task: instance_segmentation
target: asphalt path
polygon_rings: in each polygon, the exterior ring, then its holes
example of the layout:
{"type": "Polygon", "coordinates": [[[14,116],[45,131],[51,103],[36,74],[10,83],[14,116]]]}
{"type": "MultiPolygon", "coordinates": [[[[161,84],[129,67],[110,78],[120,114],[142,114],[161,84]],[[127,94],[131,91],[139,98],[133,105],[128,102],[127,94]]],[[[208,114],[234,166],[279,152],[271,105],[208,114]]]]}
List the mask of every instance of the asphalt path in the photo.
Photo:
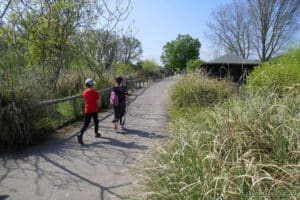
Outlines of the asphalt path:
{"type": "Polygon", "coordinates": [[[172,85],[176,82],[176,78],[171,78],[154,83],[147,87],[136,91],[130,97],[132,102],[128,108],[128,112],[126,116],[126,122],[127,130],[122,132],[115,132],[112,127],[112,110],[99,114],[101,138],[94,138],[94,128],[92,124],[83,137],[85,146],[78,145],[76,136],[83,122],[76,123],[59,131],[64,132],[64,136],[40,145],[26,149],[20,153],[1,155],[0,162],[0,200],[69,200],[124,199],[135,194],[133,188],[136,186],[138,178],[134,172],[135,166],[139,164],[145,155],[151,151],[155,143],[167,138],[167,107],[169,92],[172,85]]]}

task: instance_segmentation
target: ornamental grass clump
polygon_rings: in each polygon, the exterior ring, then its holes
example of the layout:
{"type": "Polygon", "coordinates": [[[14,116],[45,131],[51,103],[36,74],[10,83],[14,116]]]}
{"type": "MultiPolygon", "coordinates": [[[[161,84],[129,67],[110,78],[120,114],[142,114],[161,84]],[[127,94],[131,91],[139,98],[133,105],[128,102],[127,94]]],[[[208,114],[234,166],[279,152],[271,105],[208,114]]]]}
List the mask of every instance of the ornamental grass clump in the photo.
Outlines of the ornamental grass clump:
{"type": "Polygon", "coordinates": [[[233,88],[228,81],[222,80],[211,79],[207,77],[201,76],[197,74],[190,74],[185,76],[180,80],[178,84],[176,84],[171,94],[172,103],[171,101],[172,106],[178,107],[178,108],[182,107],[193,106],[213,106],[220,102],[229,97],[233,94],[233,88]]]}
{"type": "Polygon", "coordinates": [[[34,134],[34,122],[36,118],[38,113],[42,112],[41,109],[36,107],[37,103],[31,95],[21,91],[8,91],[0,93],[0,151],[9,150],[13,150],[28,145],[31,141],[34,134]]]}
{"type": "Polygon", "coordinates": [[[146,176],[145,181],[146,187],[143,198],[148,199],[225,199],[245,199],[249,200],[266,199],[300,199],[300,109],[300,89],[298,84],[285,89],[286,94],[279,97],[270,93],[263,95],[258,91],[248,91],[246,95],[233,96],[222,103],[210,108],[196,107],[179,111],[173,108],[171,113],[178,112],[170,124],[170,132],[171,136],[168,144],[157,148],[144,171],[146,176]]]}

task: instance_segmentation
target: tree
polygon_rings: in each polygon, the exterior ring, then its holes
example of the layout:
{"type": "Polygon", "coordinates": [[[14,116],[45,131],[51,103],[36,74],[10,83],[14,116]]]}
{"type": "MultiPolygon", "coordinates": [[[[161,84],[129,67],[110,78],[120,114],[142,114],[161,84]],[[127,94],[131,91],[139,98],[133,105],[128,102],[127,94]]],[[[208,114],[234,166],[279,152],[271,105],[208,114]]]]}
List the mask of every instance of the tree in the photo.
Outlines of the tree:
{"type": "Polygon", "coordinates": [[[0,2],[0,8],[2,9],[3,7],[3,10],[0,10],[0,21],[2,19],[9,7],[12,1],[13,0],[7,0],[9,1],[4,4],[4,2],[0,2]]]}
{"type": "Polygon", "coordinates": [[[250,18],[250,27],[253,31],[253,37],[252,42],[254,49],[262,61],[268,60],[275,54],[281,50],[286,46],[288,42],[299,28],[299,20],[300,0],[247,0],[249,6],[250,18]]]}
{"type": "Polygon", "coordinates": [[[45,91],[55,97],[58,86],[64,82],[64,76],[69,75],[68,71],[74,67],[79,68],[78,72],[83,72],[82,68],[88,67],[101,78],[106,65],[110,67],[115,61],[119,41],[113,37],[119,23],[127,18],[130,8],[131,0],[126,0],[122,1],[116,0],[109,1],[105,0],[90,1],[80,0],[22,0],[20,1],[10,0],[5,2],[0,0],[0,74],[1,80],[8,81],[15,80],[16,84],[26,72],[29,77],[36,77],[30,80],[38,85],[42,85],[45,91]],[[97,52],[99,45],[97,37],[89,37],[91,30],[100,30],[108,33],[109,37],[103,38],[109,40],[104,43],[109,45],[109,49],[108,56],[104,55],[102,61],[97,63],[97,52]],[[14,78],[6,78],[10,72],[14,78]]]}
{"type": "Polygon", "coordinates": [[[179,34],[177,38],[163,46],[163,52],[161,56],[161,60],[163,64],[164,64],[166,69],[170,69],[181,70],[186,68],[186,65],[189,60],[193,59],[197,59],[199,56],[199,51],[201,46],[200,42],[197,38],[195,39],[193,38],[189,35],[181,35],[179,34]]]}
{"type": "Polygon", "coordinates": [[[120,41],[121,48],[120,51],[120,61],[126,63],[130,63],[134,60],[137,60],[142,53],[143,51],[141,42],[137,39],[133,37],[123,36],[120,41]]]}
{"type": "Polygon", "coordinates": [[[124,35],[120,35],[116,33],[103,30],[91,30],[86,32],[82,37],[85,42],[83,43],[81,48],[79,49],[78,54],[84,57],[88,67],[99,76],[103,78],[103,72],[111,69],[113,65],[117,63],[121,63],[130,64],[139,57],[142,52],[141,42],[137,39],[131,36],[124,35]]]}
{"type": "Polygon", "coordinates": [[[299,28],[299,20],[300,0],[234,0],[233,2],[220,7],[212,13],[213,19],[208,25],[212,39],[218,44],[216,45],[225,47],[225,50],[248,59],[249,55],[256,55],[263,61],[268,60],[285,48],[288,42],[299,28]]]}
{"type": "Polygon", "coordinates": [[[35,17],[32,10],[24,16],[24,20],[20,20],[20,27],[28,31],[28,52],[31,58],[30,62],[42,70],[42,78],[51,84],[52,95],[55,96],[56,94],[59,81],[64,75],[63,71],[66,71],[71,65],[73,58],[76,56],[74,39],[81,28],[90,26],[91,21],[90,20],[95,17],[89,13],[90,9],[87,5],[82,2],[68,1],[54,1],[46,0],[47,3],[43,6],[45,10],[42,16],[35,17]],[[31,19],[35,19],[35,26],[29,28],[24,24],[30,24],[31,19]]]}
{"type": "Polygon", "coordinates": [[[80,42],[78,43],[80,47],[76,49],[79,56],[79,58],[83,59],[86,66],[93,72],[101,79],[104,79],[104,72],[109,69],[111,69],[112,65],[117,62],[116,56],[117,58],[118,38],[119,37],[117,34],[102,30],[96,30],[92,29],[80,34],[79,38],[80,42]]]}
{"type": "Polygon", "coordinates": [[[252,33],[249,28],[249,18],[247,8],[244,3],[236,0],[231,3],[221,6],[214,12],[212,14],[213,21],[209,22],[208,26],[211,32],[210,36],[213,41],[219,46],[223,46],[228,51],[244,58],[248,58],[250,54],[251,48],[251,35],[252,33]]]}

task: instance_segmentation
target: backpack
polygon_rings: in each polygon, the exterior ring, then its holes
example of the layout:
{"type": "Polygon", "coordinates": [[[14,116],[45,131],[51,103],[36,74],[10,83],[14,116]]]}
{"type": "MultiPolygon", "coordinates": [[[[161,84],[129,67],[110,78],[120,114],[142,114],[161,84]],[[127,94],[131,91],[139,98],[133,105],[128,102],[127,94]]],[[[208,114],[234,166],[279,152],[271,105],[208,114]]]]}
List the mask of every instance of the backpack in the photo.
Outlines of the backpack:
{"type": "Polygon", "coordinates": [[[117,94],[114,90],[111,91],[110,100],[110,105],[114,105],[115,106],[119,105],[119,98],[117,94]]]}
{"type": "Polygon", "coordinates": [[[116,106],[120,104],[120,102],[126,101],[125,100],[125,90],[127,90],[125,86],[125,89],[124,86],[120,86],[122,87],[113,87],[112,91],[111,92],[110,100],[110,104],[116,106]]]}

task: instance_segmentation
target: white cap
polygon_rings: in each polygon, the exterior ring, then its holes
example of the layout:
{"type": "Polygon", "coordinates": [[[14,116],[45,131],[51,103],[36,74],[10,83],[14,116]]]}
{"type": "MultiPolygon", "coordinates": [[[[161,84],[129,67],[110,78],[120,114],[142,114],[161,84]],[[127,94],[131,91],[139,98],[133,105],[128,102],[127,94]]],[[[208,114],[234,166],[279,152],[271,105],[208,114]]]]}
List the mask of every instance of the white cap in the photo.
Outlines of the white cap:
{"type": "Polygon", "coordinates": [[[87,80],[86,78],[85,84],[92,85],[94,85],[96,83],[92,80],[94,79],[89,78],[87,80]]]}

